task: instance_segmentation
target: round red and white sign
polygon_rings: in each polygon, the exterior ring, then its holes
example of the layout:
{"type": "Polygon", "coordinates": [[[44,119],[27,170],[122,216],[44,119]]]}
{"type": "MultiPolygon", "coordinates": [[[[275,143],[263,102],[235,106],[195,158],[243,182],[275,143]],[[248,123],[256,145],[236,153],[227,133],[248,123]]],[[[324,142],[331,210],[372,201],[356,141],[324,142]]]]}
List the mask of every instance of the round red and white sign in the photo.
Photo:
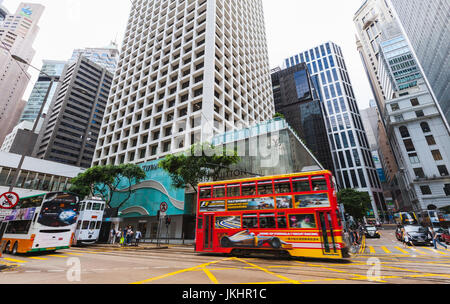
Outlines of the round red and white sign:
{"type": "Polygon", "coordinates": [[[166,202],[162,202],[160,205],[160,211],[162,212],[166,212],[168,209],[168,204],[166,202]]]}
{"type": "Polygon", "coordinates": [[[15,207],[18,203],[19,201],[19,197],[17,193],[11,192],[5,192],[7,193],[3,193],[0,197],[0,209],[11,209],[15,207]]]}

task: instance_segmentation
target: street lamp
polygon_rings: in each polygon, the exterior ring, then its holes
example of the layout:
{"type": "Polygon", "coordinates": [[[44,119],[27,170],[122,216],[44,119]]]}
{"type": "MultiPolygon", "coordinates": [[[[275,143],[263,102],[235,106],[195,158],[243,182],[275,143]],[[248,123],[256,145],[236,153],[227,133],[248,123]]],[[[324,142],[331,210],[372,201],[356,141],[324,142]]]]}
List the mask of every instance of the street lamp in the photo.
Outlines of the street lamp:
{"type": "MultiPolygon", "coordinates": [[[[35,120],[31,132],[32,135],[37,128],[40,119],[48,99],[51,90],[56,77],[55,76],[51,76],[33,66],[25,60],[20,57],[16,55],[11,55],[12,58],[18,62],[29,66],[35,69],[46,76],[50,78],[50,84],[47,90],[43,101],[40,108],[38,115],[35,120]]],[[[13,177],[12,182],[9,188],[8,192],[12,192],[12,191],[17,183],[19,178],[19,174],[22,168],[24,160],[29,149],[26,151],[22,152],[21,158],[18,165],[13,177]]],[[[89,94],[85,89],[78,87],[74,88],[84,94],[89,94]]],[[[56,82],[63,83],[59,80],[56,80],[56,82]]]]}

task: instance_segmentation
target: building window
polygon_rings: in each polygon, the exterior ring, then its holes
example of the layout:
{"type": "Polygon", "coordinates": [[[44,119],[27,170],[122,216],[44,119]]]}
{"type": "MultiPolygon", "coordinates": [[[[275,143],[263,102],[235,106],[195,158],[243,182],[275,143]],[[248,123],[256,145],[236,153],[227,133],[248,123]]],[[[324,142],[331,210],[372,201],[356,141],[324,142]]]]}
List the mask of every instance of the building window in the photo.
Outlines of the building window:
{"type": "Polygon", "coordinates": [[[413,169],[416,176],[416,178],[425,178],[425,176],[424,172],[422,168],[415,168],[413,169]]]}
{"type": "Polygon", "coordinates": [[[406,149],[408,152],[415,151],[415,148],[413,143],[411,139],[406,139],[405,141],[404,139],[404,144],[406,149]]]}
{"type": "Polygon", "coordinates": [[[423,110],[420,110],[415,112],[417,117],[419,118],[420,117],[424,117],[424,113],[423,110]]]}
{"type": "Polygon", "coordinates": [[[432,194],[431,190],[429,186],[420,186],[420,188],[423,196],[424,195],[430,195],[432,194]]]}
{"type": "Polygon", "coordinates": [[[420,163],[420,161],[418,157],[417,153],[413,153],[408,155],[410,160],[411,164],[416,164],[420,163]]]}
{"type": "Polygon", "coordinates": [[[450,184],[445,184],[444,187],[444,191],[446,196],[450,196],[450,184]]]}
{"type": "Polygon", "coordinates": [[[432,150],[431,152],[435,161],[438,161],[443,160],[442,156],[439,150],[432,150]]]}
{"type": "Polygon", "coordinates": [[[400,133],[402,137],[402,138],[406,138],[410,137],[410,135],[407,127],[405,126],[401,126],[399,129],[400,133]]]}
{"type": "Polygon", "coordinates": [[[434,139],[433,135],[428,135],[430,136],[426,136],[426,138],[428,145],[436,145],[435,139],[434,139]]]}
{"type": "Polygon", "coordinates": [[[417,98],[414,98],[410,100],[412,106],[418,106],[419,104],[419,102],[417,98]]]}
{"type": "Polygon", "coordinates": [[[422,129],[423,132],[426,133],[431,132],[431,130],[428,123],[426,122],[422,122],[420,125],[422,129]]]}
{"type": "Polygon", "coordinates": [[[403,115],[398,115],[394,116],[395,123],[396,122],[400,122],[404,121],[403,115]]]}
{"type": "Polygon", "coordinates": [[[398,103],[394,103],[390,105],[392,110],[392,111],[396,111],[400,109],[398,103]]]}
{"type": "Polygon", "coordinates": [[[437,166],[438,169],[441,176],[449,176],[449,173],[446,166],[445,165],[444,165],[437,166]]]}

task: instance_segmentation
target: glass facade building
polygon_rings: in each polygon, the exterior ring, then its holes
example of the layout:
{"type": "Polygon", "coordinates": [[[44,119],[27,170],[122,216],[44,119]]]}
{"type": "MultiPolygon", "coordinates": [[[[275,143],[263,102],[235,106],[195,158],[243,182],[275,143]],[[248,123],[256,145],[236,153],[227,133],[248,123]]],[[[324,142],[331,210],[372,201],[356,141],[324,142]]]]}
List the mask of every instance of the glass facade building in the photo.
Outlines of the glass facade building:
{"type": "Polygon", "coordinates": [[[44,60],[43,65],[41,71],[44,73],[40,73],[37,81],[34,86],[24,110],[21,115],[20,122],[25,121],[33,121],[37,118],[45,96],[48,89],[50,85],[51,80],[49,76],[54,77],[54,82],[51,89],[48,97],[46,103],[43,114],[47,113],[52,100],[56,90],[58,84],[57,82],[62,74],[66,63],[65,61],[58,61],[44,60]]]}
{"type": "Polygon", "coordinates": [[[368,192],[372,200],[372,207],[376,217],[381,217],[386,211],[386,207],[380,181],[378,176],[362,121],[361,117],[342,52],[340,47],[332,42],[328,42],[285,59],[284,65],[288,68],[300,63],[306,63],[314,83],[317,84],[325,113],[325,120],[329,141],[331,145],[332,156],[336,170],[335,175],[341,188],[352,188],[362,191],[368,192]]]}
{"type": "Polygon", "coordinates": [[[306,64],[302,63],[283,70],[274,71],[271,76],[274,96],[275,108],[276,112],[283,114],[289,124],[304,142],[305,144],[318,159],[325,169],[335,172],[331,151],[324,119],[324,110],[321,102],[307,69],[306,64]]]}

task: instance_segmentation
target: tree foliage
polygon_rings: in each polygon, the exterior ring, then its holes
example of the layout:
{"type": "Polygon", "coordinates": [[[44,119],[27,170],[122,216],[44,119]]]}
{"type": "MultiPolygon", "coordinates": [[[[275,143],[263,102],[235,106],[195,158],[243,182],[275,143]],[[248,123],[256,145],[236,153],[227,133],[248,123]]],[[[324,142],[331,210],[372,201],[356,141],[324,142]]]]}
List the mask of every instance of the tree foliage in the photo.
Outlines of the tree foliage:
{"type": "Polygon", "coordinates": [[[278,112],[274,114],[273,119],[280,118],[285,119],[285,116],[281,113],[278,112]]]}
{"type": "Polygon", "coordinates": [[[72,179],[72,186],[69,191],[79,195],[81,197],[92,196],[98,193],[104,198],[108,207],[109,207],[115,192],[119,190],[118,187],[125,179],[128,185],[127,190],[127,197],[115,207],[120,208],[130,197],[132,192],[131,187],[133,183],[136,183],[145,178],[145,173],[139,166],[132,164],[122,164],[117,166],[116,165],[96,166],[92,167],[81,173],[76,177],[72,179]]]}
{"type": "Polygon", "coordinates": [[[184,188],[189,184],[197,193],[197,185],[201,182],[217,176],[220,170],[224,168],[228,168],[230,165],[238,163],[241,160],[236,151],[230,151],[225,149],[225,147],[215,147],[211,144],[199,144],[191,146],[189,150],[183,153],[166,156],[158,165],[167,172],[172,179],[173,186],[177,188],[184,188]]]}
{"type": "Polygon", "coordinates": [[[337,195],[338,202],[344,204],[345,211],[351,215],[356,219],[361,220],[367,213],[370,208],[371,204],[371,200],[369,194],[366,192],[360,192],[353,189],[344,189],[339,191],[337,195]]]}

